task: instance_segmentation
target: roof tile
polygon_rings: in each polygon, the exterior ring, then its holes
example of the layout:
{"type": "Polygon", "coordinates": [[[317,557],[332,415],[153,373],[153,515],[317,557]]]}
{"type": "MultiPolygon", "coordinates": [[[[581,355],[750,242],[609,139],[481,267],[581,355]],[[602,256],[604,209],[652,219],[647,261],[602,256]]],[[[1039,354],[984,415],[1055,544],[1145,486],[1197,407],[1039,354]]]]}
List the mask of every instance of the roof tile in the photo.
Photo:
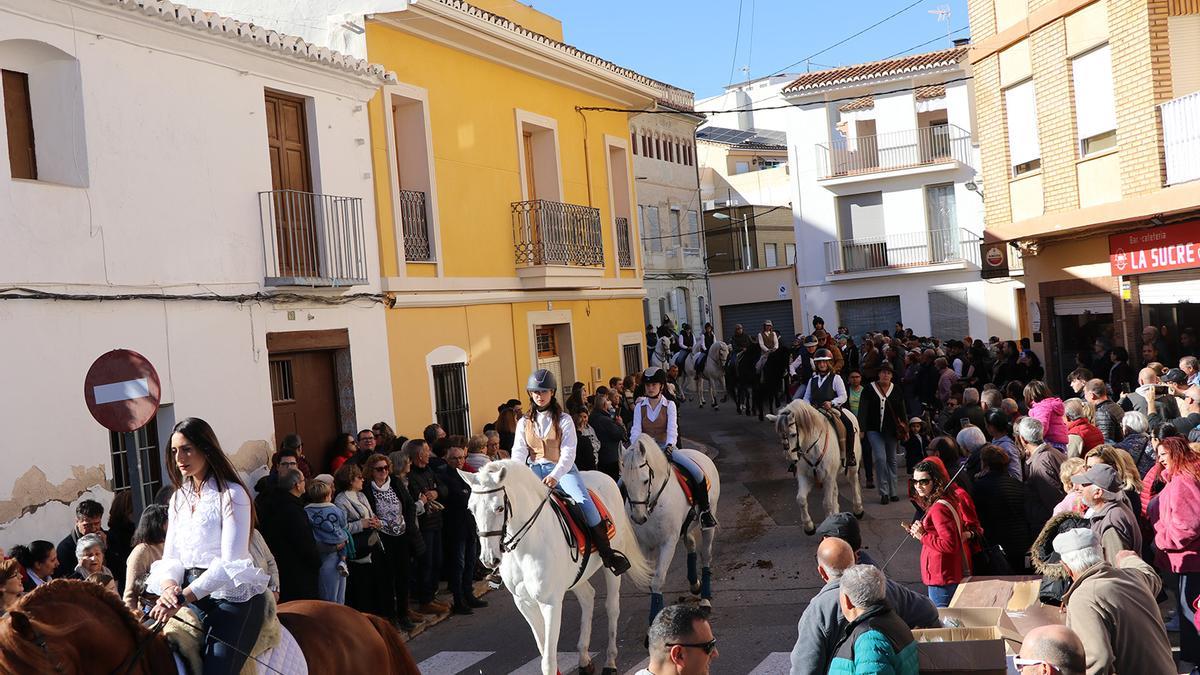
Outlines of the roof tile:
{"type": "Polygon", "coordinates": [[[812,72],[803,74],[782,90],[791,93],[807,91],[829,86],[854,82],[954,64],[966,58],[970,47],[960,46],[938,51],[812,72]]]}

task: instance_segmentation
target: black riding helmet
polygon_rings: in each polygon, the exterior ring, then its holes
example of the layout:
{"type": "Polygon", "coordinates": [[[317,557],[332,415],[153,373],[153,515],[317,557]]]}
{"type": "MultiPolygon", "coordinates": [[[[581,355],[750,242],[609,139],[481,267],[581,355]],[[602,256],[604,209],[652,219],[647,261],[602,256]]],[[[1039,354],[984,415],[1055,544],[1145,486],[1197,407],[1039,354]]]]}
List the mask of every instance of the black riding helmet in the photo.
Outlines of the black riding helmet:
{"type": "Polygon", "coordinates": [[[652,366],[644,370],[642,376],[642,383],[643,385],[656,382],[665,387],[667,383],[667,376],[665,371],[661,368],[652,366]]]}
{"type": "Polygon", "coordinates": [[[537,369],[528,376],[526,391],[549,391],[553,392],[557,391],[557,383],[555,375],[550,371],[546,369],[537,369]]]}

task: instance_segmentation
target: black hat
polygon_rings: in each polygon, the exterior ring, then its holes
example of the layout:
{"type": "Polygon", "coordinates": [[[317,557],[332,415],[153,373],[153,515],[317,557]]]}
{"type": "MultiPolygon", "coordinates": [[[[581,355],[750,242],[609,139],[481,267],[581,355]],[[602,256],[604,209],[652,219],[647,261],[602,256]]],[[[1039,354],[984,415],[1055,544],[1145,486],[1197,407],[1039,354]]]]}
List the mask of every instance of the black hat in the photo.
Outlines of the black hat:
{"type": "Polygon", "coordinates": [[[1189,380],[1185,372],[1178,368],[1172,368],[1161,378],[1163,382],[1179,385],[1186,385],[1189,380]]]}
{"type": "Polygon", "coordinates": [[[859,551],[862,543],[859,523],[850,512],[840,512],[829,515],[816,529],[816,535],[822,538],[829,537],[836,537],[842,539],[848,543],[854,551],[859,551]]]}
{"type": "Polygon", "coordinates": [[[814,329],[819,326],[823,326],[825,323],[824,319],[818,315],[816,315],[812,318],[812,322],[814,329]]]}

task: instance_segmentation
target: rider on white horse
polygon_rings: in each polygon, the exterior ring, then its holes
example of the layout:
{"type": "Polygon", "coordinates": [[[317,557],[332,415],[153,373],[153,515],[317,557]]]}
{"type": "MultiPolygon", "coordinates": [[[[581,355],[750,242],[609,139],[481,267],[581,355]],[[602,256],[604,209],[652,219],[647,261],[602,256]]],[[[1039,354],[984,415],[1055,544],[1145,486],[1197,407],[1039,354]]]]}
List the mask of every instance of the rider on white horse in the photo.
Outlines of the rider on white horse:
{"type": "Polygon", "coordinates": [[[563,411],[555,396],[558,387],[555,376],[547,369],[537,369],[529,376],[526,389],[530,397],[531,410],[518,421],[511,458],[529,464],[534,473],[551,489],[558,487],[567,494],[580,506],[592,535],[593,542],[604,564],[613,574],[620,575],[629,569],[630,563],[623,554],[611,548],[606,529],[598,510],[584,486],[574,462],[577,446],[577,438],[572,418],[563,411]]]}
{"type": "Polygon", "coordinates": [[[699,514],[702,529],[716,528],[717,522],[710,509],[708,493],[704,483],[705,479],[702,470],[693,460],[682,453],[673,454],[678,442],[678,428],[677,409],[675,403],[664,395],[667,374],[660,368],[652,367],[644,370],[642,379],[645,395],[635,404],[630,438],[636,441],[643,432],[652,437],[663,450],[669,460],[686,470],[692,478],[693,490],[693,499],[699,514]]]}
{"type": "Polygon", "coordinates": [[[841,409],[848,399],[848,395],[844,382],[839,374],[833,372],[831,367],[832,355],[828,349],[820,348],[811,355],[814,372],[807,385],[797,392],[796,398],[801,398],[825,415],[837,431],[843,459],[847,457],[846,449],[847,431],[853,428],[849,421],[844,419],[845,412],[841,409]]]}
{"type": "Polygon", "coordinates": [[[676,338],[676,353],[673,359],[674,364],[679,367],[681,372],[686,372],[685,361],[693,355],[693,348],[697,339],[690,325],[686,323],[684,323],[679,334],[676,338]]]}

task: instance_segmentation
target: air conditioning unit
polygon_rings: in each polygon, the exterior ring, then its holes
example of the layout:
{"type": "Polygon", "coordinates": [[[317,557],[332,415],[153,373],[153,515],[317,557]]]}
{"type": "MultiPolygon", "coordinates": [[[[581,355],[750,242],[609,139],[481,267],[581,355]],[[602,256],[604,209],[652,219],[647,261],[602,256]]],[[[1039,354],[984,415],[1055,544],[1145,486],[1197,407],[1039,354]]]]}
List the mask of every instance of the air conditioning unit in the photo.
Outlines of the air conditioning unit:
{"type": "Polygon", "coordinates": [[[716,208],[716,200],[705,200],[703,203],[703,208],[707,211],[712,210],[716,208]]]}

